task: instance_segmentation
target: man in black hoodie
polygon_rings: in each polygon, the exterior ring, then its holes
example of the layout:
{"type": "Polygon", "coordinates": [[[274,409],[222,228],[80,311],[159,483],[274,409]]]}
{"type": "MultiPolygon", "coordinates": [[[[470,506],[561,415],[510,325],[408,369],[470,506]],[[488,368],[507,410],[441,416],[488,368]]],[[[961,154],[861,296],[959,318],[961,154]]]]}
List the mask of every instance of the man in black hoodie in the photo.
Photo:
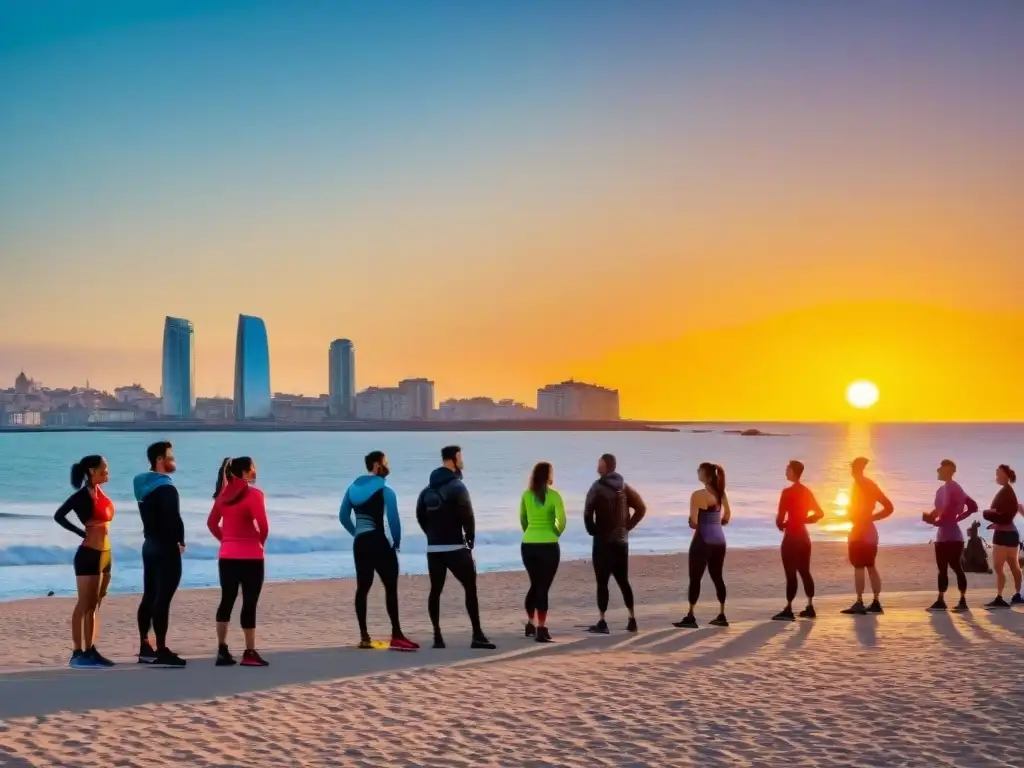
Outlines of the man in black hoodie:
{"type": "Polygon", "coordinates": [[[599,477],[590,488],[585,501],[584,522],[586,530],[593,538],[593,562],[597,583],[597,599],[600,616],[598,623],[589,628],[590,632],[604,634],[609,632],[605,616],[609,600],[608,580],[613,577],[620,588],[629,616],[627,631],[637,632],[637,624],[634,612],[634,597],[628,578],[628,532],[637,526],[646,513],[646,507],[641,497],[616,471],[616,457],[610,453],[600,456],[597,467],[599,477]]]}
{"type": "Polygon", "coordinates": [[[430,586],[428,609],[434,632],[434,648],[445,648],[439,623],[441,595],[448,570],[465,588],[465,602],[472,626],[472,649],[495,649],[495,645],[486,638],[480,624],[475,564],[472,552],[475,536],[475,518],[469,492],[462,480],[463,461],[460,446],[446,446],[441,453],[443,465],[432,472],[427,487],[421,492],[416,505],[417,520],[427,539],[427,555],[430,586]]]}

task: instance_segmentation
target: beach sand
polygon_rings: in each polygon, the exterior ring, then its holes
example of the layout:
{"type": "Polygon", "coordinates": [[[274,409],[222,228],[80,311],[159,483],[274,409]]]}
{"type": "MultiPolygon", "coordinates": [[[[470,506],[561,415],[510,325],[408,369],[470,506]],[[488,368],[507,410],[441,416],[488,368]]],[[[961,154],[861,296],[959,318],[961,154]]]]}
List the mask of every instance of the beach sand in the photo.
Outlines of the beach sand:
{"type": "MultiPolygon", "coordinates": [[[[564,562],[554,586],[549,624],[558,643],[545,646],[522,638],[525,573],[485,573],[479,580],[484,626],[500,649],[490,652],[471,651],[460,586],[450,578],[441,610],[449,649],[408,654],[358,650],[351,580],[268,584],[259,607],[259,646],[272,665],[265,669],[213,667],[215,590],[182,591],[175,599],[169,643],[190,660],[186,670],[155,670],[134,665],[136,596],[112,596],[103,607],[100,648],[121,665],[108,671],[67,670],[69,599],[51,598],[0,603],[0,765],[15,766],[594,766],[891,766],[1000,766],[1021,764],[1015,722],[1024,700],[1015,672],[1024,644],[1024,612],[981,610],[994,593],[994,575],[970,575],[973,614],[928,614],[923,610],[934,598],[935,567],[930,547],[882,548],[885,616],[852,618],[837,613],[850,602],[851,576],[842,544],[816,544],[814,560],[820,618],[813,622],[777,623],[767,619],[782,606],[783,578],[777,550],[733,550],[726,561],[731,627],[676,630],[669,624],[684,613],[685,556],[635,556],[631,562],[641,632],[630,636],[616,586],[612,585],[611,636],[589,636],[579,627],[594,620],[593,576],[589,562],[564,562]]],[[[429,646],[425,577],[409,576],[400,581],[405,633],[429,646]]],[[[384,639],[388,627],[380,587],[371,594],[371,629],[384,639]]],[[[712,586],[706,578],[697,617],[704,623],[716,614],[712,586]]],[[[241,646],[240,630],[234,629],[233,647],[241,646]]]]}

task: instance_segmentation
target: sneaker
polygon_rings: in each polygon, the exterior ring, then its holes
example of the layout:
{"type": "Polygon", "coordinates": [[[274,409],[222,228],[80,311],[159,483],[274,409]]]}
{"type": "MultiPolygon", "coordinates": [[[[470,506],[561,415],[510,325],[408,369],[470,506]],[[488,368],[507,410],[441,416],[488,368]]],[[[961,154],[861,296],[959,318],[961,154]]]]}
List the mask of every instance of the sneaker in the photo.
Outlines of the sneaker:
{"type": "Polygon", "coordinates": [[[1010,600],[1010,605],[1024,605],[1024,598],[1020,593],[1015,593],[1010,600]]]}
{"type": "Polygon", "coordinates": [[[874,599],[871,604],[867,607],[866,612],[870,614],[883,614],[884,612],[880,602],[878,599],[874,599]]]}
{"type": "Polygon", "coordinates": [[[728,627],[729,623],[724,613],[720,613],[715,619],[709,622],[710,625],[720,627],[728,627]]]}
{"type": "Polygon", "coordinates": [[[777,621],[788,621],[790,622],[795,621],[795,616],[792,610],[787,608],[779,612],[772,617],[772,620],[777,621]]]}
{"type": "Polygon", "coordinates": [[[1005,601],[1005,599],[998,595],[995,599],[983,606],[987,609],[1003,609],[1010,608],[1010,604],[1005,601]]]}
{"type": "Polygon", "coordinates": [[[371,638],[366,637],[361,639],[358,645],[358,649],[373,649],[374,647],[373,643],[371,638]]]}
{"type": "Polygon", "coordinates": [[[638,626],[635,617],[630,617],[626,627],[626,631],[629,632],[636,633],[638,630],[638,626]]]}
{"type": "Polygon", "coordinates": [[[228,666],[233,666],[238,662],[231,654],[226,644],[222,644],[218,648],[215,665],[219,667],[228,666]]]}
{"type": "Polygon", "coordinates": [[[943,598],[939,597],[931,606],[929,606],[926,610],[930,612],[943,612],[947,610],[947,606],[943,598]]]}
{"type": "Polygon", "coordinates": [[[140,649],[138,655],[138,663],[143,664],[150,664],[154,663],[157,657],[156,652],[147,640],[140,643],[140,649]]]}
{"type": "Polygon", "coordinates": [[[956,613],[964,613],[970,611],[965,597],[961,597],[956,606],[952,610],[956,613]]]}
{"type": "Polygon", "coordinates": [[[842,614],[849,615],[866,615],[867,611],[862,601],[857,601],[850,607],[841,611],[842,614]]]}
{"type": "Polygon", "coordinates": [[[817,615],[813,605],[808,605],[805,609],[798,614],[798,618],[815,619],[817,615]]]}
{"type": "Polygon", "coordinates": [[[673,626],[679,628],[691,628],[695,629],[699,626],[693,614],[689,612],[681,621],[673,623],[673,626]]]}
{"type": "Polygon", "coordinates": [[[433,647],[435,649],[445,649],[446,645],[442,635],[438,632],[434,634],[433,647]]]}
{"type": "Polygon", "coordinates": [[[87,654],[83,651],[79,650],[74,650],[68,664],[69,667],[75,669],[87,669],[98,668],[99,665],[87,654]]]}
{"type": "Polygon", "coordinates": [[[93,646],[85,652],[95,663],[97,666],[104,667],[110,667],[115,666],[115,663],[101,654],[95,646],[93,646]]]}
{"type": "Polygon", "coordinates": [[[601,619],[594,625],[590,626],[587,630],[587,632],[595,634],[609,634],[609,628],[605,619],[601,619]]]}
{"type": "Polygon", "coordinates": [[[527,622],[525,626],[525,638],[534,638],[536,635],[536,629],[535,625],[531,622],[527,622]]]}
{"type": "Polygon", "coordinates": [[[549,643],[554,642],[547,627],[537,627],[535,641],[541,643],[549,643]]]}
{"type": "Polygon", "coordinates": [[[418,650],[421,647],[416,643],[402,636],[392,636],[389,647],[391,651],[410,652],[418,650]]]}
{"type": "Polygon", "coordinates": [[[256,650],[244,650],[241,662],[240,661],[241,666],[254,667],[264,667],[269,666],[269,662],[263,659],[256,650]]]}
{"type": "Polygon", "coordinates": [[[182,658],[168,648],[157,650],[155,659],[150,666],[162,668],[184,668],[187,664],[186,660],[182,658]]]}
{"type": "Polygon", "coordinates": [[[474,636],[471,642],[471,649],[486,650],[495,650],[497,646],[481,633],[480,635],[474,636]]]}

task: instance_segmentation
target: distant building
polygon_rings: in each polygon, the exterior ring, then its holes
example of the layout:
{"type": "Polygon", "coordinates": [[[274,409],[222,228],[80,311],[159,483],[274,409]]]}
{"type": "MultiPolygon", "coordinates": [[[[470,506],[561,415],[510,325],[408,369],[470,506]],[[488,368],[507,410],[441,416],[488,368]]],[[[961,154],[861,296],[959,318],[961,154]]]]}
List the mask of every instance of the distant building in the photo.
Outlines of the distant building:
{"type": "Polygon", "coordinates": [[[197,398],[195,416],[198,420],[216,422],[226,422],[234,419],[234,402],[229,398],[215,397],[213,398],[197,398]]]}
{"type": "Polygon", "coordinates": [[[406,395],[409,418],[413,420],[426,420],[432,417],[434,409],[434,382],[424,378],[417,378],[413,379],[406,379],[399,382],[398,389],[406,395]]]}
{"type": "Polygon", "coordinates": [[[360,420],[389,420],[404,421],[411,420],[408,394],[397,387],[386,388],[376,387],[371,387],[355,395],[356,418],[360,420]]]}
{"type": "Polygon", "coordinates": [[[619,420],[619,391],[590,384],[570,380],[540,388],[537,393],[537,411],[540,418],[600,421],[619,420]]]}
{"type": "Polygon", "coordinates": [[[349,339],[338,339],[330,344],[329,355],[329,413],[332,418],[343,419],[355,419],[356,406],[354,345],[349,339]]]}
{"type": "Polygon", "coordinates": [[[236,421],[257,420],[267,420],[273,418],[273,409],[271,395],[269,349],[268,337],[264,321],[259,318],[239,314],[236,339],[234,394],[234,411],[236,421]]]}
{"type": "Polygon", "coordinates": [[[195,411],[195,355],[194,328],[190,321],[179,318],[167,317],[164,324],[161,397],[161,412],[164,417],[175,419],[190,419],[195,411]]]}
{"type": "Polygon", "coordinates": [[[510,399],[495,401],[488,397],[475,397],[464,399],[448,399],[440,403],[437,412],[437,418],[444,421],[494,421],[532,419],[537,417],[537,410],[510,399]]]}
{"type": "Polygon", "coordinates": [[[16,379],[15,382],[14,390],[16,394],[27,394],[35,392],[39,388],[35,381],[29,377],[22,371],[16,379]]]}
{"type": "Polygon", "coordinates": [[[315,424],[324,422],[328,416],[329,395],[322,395],[315,397],[310,397],[281,393],[275,393],[273,397],[273,410],[275,421],[288,423],[305,424],[315,424]]]}
{"type": "Polygon", "coordinates": [[[6,411],[4,414],[5,421],[3,425],[10,427],[26,427],[41,426],[43,423],[43,417],[41,411],[31,410],[21,410],[17,411],[6,411]]]}

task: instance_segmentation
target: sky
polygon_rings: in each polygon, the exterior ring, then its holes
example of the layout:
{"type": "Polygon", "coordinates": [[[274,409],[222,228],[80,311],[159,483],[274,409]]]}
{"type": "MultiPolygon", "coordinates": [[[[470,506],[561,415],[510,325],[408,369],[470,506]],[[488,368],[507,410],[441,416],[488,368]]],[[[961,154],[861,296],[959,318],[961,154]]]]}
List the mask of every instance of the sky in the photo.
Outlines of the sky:
{"type": "Polygon", "coordinates": [[[877,420],[1024,420],[1024,4],[1015,0],[828,3],[802,1],[625,3],[590,0],[475,4],[446,2],[0,1],[0,385],[24,370],[48,386],[143,384],[158,391],[163,317],[188,317],[196,326],[198,394],[231,393],[236,315],[261,315],[269,328],[273,390],[316,395],[327,390],[329,343],[342,337],[355,341],[359,388],[423,374],[435,380],[438,397],[486,394],[533,402],[537,386],[571,377],[619,388],[624,417],[672,420],[845,420],[853,415],[842,394],[854,378],[878,382],[877,420]]]}

